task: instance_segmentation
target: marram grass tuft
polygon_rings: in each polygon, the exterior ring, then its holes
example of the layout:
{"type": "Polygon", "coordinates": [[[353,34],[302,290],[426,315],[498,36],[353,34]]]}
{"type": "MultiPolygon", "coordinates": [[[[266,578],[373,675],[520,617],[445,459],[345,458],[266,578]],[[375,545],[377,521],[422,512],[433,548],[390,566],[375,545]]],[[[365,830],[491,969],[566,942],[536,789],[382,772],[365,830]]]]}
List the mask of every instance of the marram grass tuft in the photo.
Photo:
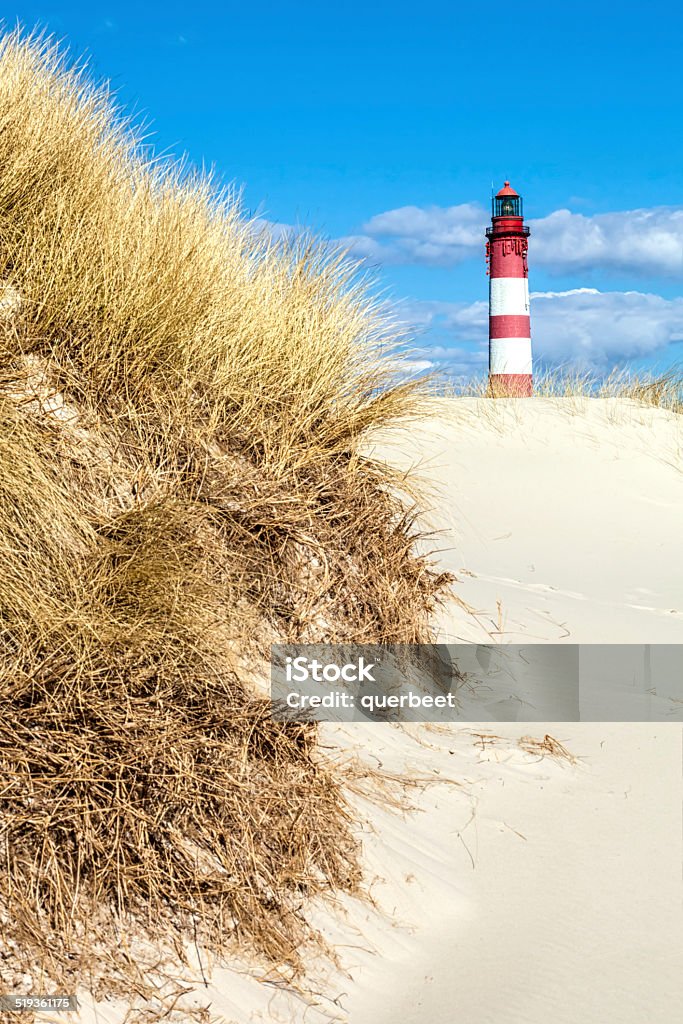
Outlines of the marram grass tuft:
{"type": "Polygon", "coordinates": [[[23,971],[35,988],[150,991],[148,969],[168,950],[199,941],[215,951],[251,953],[299,972],[304,947],[316,937],[306,920],[306,899],[316,894],[358,888],[358,847],[340,779],[318,749],[316,728],[273,722],[253,680],[274,641],[418,642],[430,639],[429,616],[451,581],[415,552],[416,516],[387,468],[361,455],[368,430],[420,416],[424,385],[402,381],[392,328],[343,255],[312,239],[277,242],[243,217],[236,199],[183,170],[155,162],[105,94],[69,65],[50,41],[15,32],[0,40],[0,854],[0,983],[11,991],[23,971]]]}
{"type": "MultiPolygon", "coordinates": [[[[635,372],[623,367],[616,367],[606,374],[574,369],[568,366],[542,370],[534,374],[533,397],[574,399],[589,398],[616,398],[629,400],[645,406],[661,408],[677,414],[683,413],[683,366],[674,365],[660,373],[635,372]]],[[[446,386],[445,393],[450,397],[466,397],[497,398],[502,397],[492,394],[488,377],[481,377],[446,386]]]]}

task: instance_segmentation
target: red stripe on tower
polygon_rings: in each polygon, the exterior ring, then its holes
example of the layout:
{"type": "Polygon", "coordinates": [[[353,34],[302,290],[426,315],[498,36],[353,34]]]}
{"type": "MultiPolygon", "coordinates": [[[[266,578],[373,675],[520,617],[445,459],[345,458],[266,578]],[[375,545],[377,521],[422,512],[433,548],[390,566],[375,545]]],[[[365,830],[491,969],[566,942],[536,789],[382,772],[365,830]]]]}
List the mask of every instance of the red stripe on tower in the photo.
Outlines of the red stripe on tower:
{"type": "Polygon", "coordinates": [[[491,393],[499,397],[524,397],[532,395],[532,374],[527,253],[529,230],[523,223],[522,199],[507,181],[492,201],[492,223],[486,232],[490,280],[489,297],[489,378],[491,393]]]}

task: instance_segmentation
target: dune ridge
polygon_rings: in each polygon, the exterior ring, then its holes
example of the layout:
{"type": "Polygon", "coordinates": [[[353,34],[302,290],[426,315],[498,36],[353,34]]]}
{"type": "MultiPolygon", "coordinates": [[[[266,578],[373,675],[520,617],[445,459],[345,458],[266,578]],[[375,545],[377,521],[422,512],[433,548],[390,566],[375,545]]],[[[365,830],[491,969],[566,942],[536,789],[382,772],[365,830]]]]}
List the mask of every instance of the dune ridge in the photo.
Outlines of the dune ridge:
{"type": "Polygon", "coordinates": [[[146,1020],[171,1010],[179,990],[163,964],[181,962],[196,945],[259,955],[292,978],[303,971],[302,953],[318,935],[307,919],[306,900],[316,892],[359,889],[358,845],[344,793],[311,726],[277,724],[252,683],[275,639],[418,641],[431,635],[430,614],[450,579],[416,551],[414,503],[394,496],[392,470],[361,455],[360,441],[371,426],[418,416],[424,384],[402,381],[394,328],[346,259],[312,238],[273,240],[245,218],[235,197],[187,168],[158,160],[101,88],[48,40],[15,32],[0,39],[0,627],[0,852],[0,982],[9,988],[68,991],[84,980],[99,995],[128,993],[146,1020]]]}

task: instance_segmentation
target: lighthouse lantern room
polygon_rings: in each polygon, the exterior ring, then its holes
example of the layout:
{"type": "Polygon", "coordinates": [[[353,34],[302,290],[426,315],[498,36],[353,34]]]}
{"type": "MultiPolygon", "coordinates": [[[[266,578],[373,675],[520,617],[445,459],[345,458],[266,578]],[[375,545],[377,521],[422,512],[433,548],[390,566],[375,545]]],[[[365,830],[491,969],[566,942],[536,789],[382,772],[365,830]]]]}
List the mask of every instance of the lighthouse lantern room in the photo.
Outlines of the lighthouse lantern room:
{"type": "Polygon", "coordinates": [[[492,222],[486,233],[487,239],[486,254],[489,270],[489,383],[491,394],[497,397],[524,397],[532,395],[532,367],[527,255],[529,228],[524,225],[522,197],[506,181],[502,189],[492,198],[492,222]]]}

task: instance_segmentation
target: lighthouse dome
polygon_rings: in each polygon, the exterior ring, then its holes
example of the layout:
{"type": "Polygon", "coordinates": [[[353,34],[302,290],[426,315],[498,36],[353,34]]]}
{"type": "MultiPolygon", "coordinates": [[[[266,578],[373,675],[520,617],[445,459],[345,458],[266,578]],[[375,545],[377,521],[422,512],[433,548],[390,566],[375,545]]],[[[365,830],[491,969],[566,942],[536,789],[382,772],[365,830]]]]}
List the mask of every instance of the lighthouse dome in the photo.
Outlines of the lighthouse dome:
{"type": "Polygon", "coordinates": [[[497,197],[511,196],[512,197],[518,197],[519,194],[511,187],[509,181],[505,181],[503,188],[500,189],[497,194],[497,197]]]}

